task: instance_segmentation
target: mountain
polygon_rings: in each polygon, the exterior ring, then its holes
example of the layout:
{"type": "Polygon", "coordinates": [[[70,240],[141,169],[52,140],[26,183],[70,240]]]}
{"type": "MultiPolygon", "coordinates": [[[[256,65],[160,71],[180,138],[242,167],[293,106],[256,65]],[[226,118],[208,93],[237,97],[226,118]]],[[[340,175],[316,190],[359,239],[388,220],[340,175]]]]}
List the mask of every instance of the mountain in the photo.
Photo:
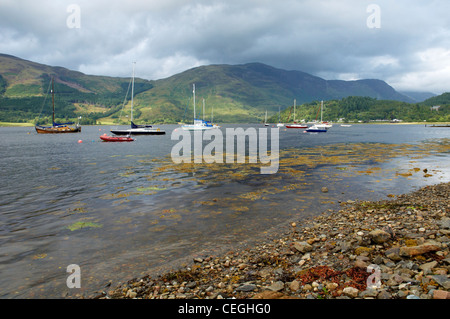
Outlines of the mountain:
{"type": "MultiPolygon", "coordinates": [[[[153,81],[135,78],[135,104],[134,115],[136,122],[173,123],[180,121],[191,121],[193,116],[192,95],[192,84],[196,84],[197,117],[201,116],[202,103],[204,98],[206,106],[206,118],[209,119],[213,110],[216,122],[253,122],[261,120],[266,110],[273,113],[292,105],[295,98],[298,105],[313,101],[339,99],[349,96],[365,96],[382,100],[394,100],[408,102],[415,102],[410,98],[401,94],[383,81],[374,79],[351,81],[328,80],[300,71],[287,71],[259,63],[249,63],[241,65],[212,65],[196,67],[164,79],[153,81]]],[[[122,106],[129,87],[130,78],[124,78],[88,75],[60,67],[53,67],[25,60],[0,53],[0,121],[15,121],[36,120],[40,115],[48,116],[50,110],[45,99],[51,77],[55,78],[55,91],[59,99],[57,116],[65,118],[74,118],[81,114],[85,121],[108,123],[115,121],[128,110],[129,106],[122,113],[122,106]]]]}
{"type": "Polygon", "coordinates": [[[441,105],[442,106],[449,106],[450,104],[450,92],[447,92],[440,95],[429,98],[422,102],[421,104],[429,106],[441,105]]]}
{"type": "Polygon", "coordinates": [[[429,92],[425,92],[407,91],[400,91],[400,93],[412,99],[414,102],[419,103],[424,101],[432,97],[436,96],[436,94],[429,92]]]}
{"type": "MultiPolygon", "coordinates": [[[[0,92],[5,97],[15,98],[20,97],[41,96],[45,93],[47,88],[43,86],[43,80],[53,77],[55,78],[55,82],[73,89],[81,93],[88,93],[100,95],[121,92],[125,83],[127,87],[129,78],[123,78],[102,76],[88,75],[61,67],[48,66],[34,62],[21,59],[10,55],[0,54],[0,92]]],[[[130,75],[131,73],[131,64],[130,66],[130,75]]]]}
{"type": "Polygon", "coordinates": [[[214,119],[220,122],[250,122],[261,119],[265,111],[274,112],[292,105],[295,98],[298,105],[316,100],[323,100],[338,99],[348,96],[366,96],[386,100],[398,100],[412,103],[411,99],[395,91],[391,86],[380,80],[339,81],[335,80],[328,81],[301,71],[290,71],[279,69],[259,63],[250,63],[241,65],[212,65],[197,67],[164,79],[155,81],[153,88],[142,93],[136,97],[143,117],[149,120],[154,119],[162,120],[164,116],[173,116],[172,120],[180,120],[176,115],[183,114],[183,120],[191,120],[193,107],[189,99],[192,95],[192,83],[196,84],[196,95],[199,106],[204,97],[208,111],[214,105],[214,119]]]}
{"type": "MultiPolygon", "coordinates": [[[[113,114],[119,111],[129,86],[130,78],[124,78],[88,75],[61,67],[49,66],[21,59],[10,55],[0,54],[0,121],[15,122],[37,121],[41,116],[46,122],[51,114],[50,99],[46,98],[51,78],[55,80],[55,99],[57,118],[72,119],[82,115],[85,124],[94,123],[99,118],[113,114]]],[[[152,87],[151,81],[136,79],[135,92],[139,93],[152,87]]]]}

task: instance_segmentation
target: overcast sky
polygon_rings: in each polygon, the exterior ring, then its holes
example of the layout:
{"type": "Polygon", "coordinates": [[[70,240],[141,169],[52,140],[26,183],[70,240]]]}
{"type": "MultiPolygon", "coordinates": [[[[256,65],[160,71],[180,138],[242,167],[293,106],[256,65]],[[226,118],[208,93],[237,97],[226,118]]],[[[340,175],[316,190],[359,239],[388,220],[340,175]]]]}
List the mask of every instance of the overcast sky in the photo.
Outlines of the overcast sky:
{"type": "Polygon", "coordinates": [[[398,90],[430,91],[439,94],[450,90],[450,0],[427,1],[421,0],[304,0],[132,0],[0,0],[0,52],[52,66],[61,66],[88,74],[118,76],[131,76],[132,62],[136,60],[136,76],[151,80],[164,78],[196,66],[212,64],[239,64],[253,62],[261,62],[283,69],[304,71],[323,78],[347,80],[373,78],[384,80],[398,90]]]}

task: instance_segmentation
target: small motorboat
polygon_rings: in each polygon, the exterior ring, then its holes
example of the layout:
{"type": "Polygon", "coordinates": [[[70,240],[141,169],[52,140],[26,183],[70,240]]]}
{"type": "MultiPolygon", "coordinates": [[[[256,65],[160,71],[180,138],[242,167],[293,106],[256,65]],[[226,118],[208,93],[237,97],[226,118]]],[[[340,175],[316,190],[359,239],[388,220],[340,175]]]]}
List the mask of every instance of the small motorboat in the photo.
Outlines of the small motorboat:
{"type": "Polygon", "coordinates": [[[322,127],[315,125],[312,126],[305,130],[305,132],[327,132],[327,128],[322,127]]]}
{"type": "Polygon", "coordinates": [[[110,136],[105,133],[106,134],[101,135],[100,138],[102,141],[109,142],[131,142],[135,140],[135,139],[129,136],[110,136]]]}

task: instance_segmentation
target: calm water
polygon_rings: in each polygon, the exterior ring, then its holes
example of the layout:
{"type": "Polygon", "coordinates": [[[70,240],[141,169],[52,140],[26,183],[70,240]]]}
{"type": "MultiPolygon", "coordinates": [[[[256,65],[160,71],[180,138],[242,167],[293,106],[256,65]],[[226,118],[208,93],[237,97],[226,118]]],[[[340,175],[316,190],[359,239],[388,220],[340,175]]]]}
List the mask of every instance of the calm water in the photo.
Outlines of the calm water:
{"type": "Polygon", "coordinates": [[[323,134],[307,134],[295,129],[280,129],[280,170],[275,175],[259,175],[260,163],[252,166],[242,164],[174,165],[170,158],[171,149],[178,141],[171,141],[171,132],[179,126],[161,125],[167,134],[163,136],[139,136],[133,143],[103,143],[98,137],[111,129],[105,126],[84,126],[80,134],[37,135],[32,128],[0,128],[0,298],[58,298],[81,294],[88,295],[101,290],[109,281],[113,284],[168,267],[189,256],[219,250],[266,233],[271,227],[289,220],[316,215],[328,209],[339,209],[338,202],[350,199],[385,199],[387,194],[401,194],[425,185],[449,181],[449,147],[450,129],[426,127],[422,125],[354,125],[350,127],[335,126],[323,134]],[[81,267],[81,289],[68,289],[66,267],[74,263],[81,267]],[[424,178],[423,168],[428,168],[430,176],[424,178]],[[329,187],[328,193],[320,192],[323,186],[329,187]]]}

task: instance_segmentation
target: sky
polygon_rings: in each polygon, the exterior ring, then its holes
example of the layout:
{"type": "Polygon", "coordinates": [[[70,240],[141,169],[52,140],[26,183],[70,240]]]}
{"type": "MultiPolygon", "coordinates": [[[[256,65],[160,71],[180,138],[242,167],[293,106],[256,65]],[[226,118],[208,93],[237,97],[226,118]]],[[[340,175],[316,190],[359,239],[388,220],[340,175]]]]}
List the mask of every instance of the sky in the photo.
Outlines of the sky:
{"type": "Polygon", "coordinates": [[[446,0],[338,0],[165,0],[0,0],[0,52],[47,65],[60,66],[88,74],[126,77],[131,75],[132,63],[136,62],[135,76],[150,80],[165,78],[197,66],[213,64],[238,64],[261,62],[281,69],[302,71],[330,80],[382,79],[399,91],[425,91],[437,94],[450,91],[450,1],[446,0]]]}

